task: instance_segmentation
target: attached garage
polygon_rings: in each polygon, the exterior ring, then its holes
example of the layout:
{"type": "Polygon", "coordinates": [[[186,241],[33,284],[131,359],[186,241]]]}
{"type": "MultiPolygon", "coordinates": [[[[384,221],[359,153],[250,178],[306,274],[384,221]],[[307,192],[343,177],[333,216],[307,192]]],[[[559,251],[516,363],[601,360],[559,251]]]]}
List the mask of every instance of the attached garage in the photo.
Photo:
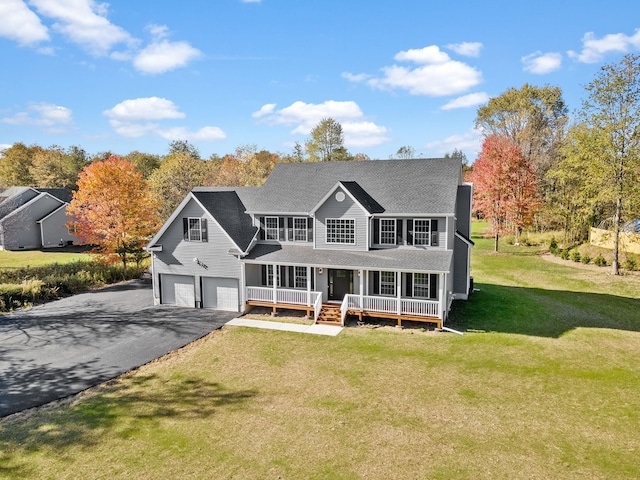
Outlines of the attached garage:
{"type": "Polygon", "coordinates": [[[193,276],[180,275],[160,274],[161,286],[161,304],[191,307],[195,307],[195,282],[193,276]]]}
{"type": "Polygon", "coordinates": [[[233,278],[209,277],[202,277],[202,295],[203,307],[231,311],[239,311],[239,303],[238,280],[233,278]]]}

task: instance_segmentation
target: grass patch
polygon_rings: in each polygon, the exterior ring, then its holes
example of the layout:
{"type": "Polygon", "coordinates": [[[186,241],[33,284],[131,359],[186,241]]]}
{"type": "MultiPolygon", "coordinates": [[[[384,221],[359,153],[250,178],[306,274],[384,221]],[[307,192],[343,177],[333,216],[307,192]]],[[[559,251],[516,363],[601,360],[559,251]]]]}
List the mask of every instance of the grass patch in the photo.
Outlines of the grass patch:
{"type": "Polygon", "coordinates": [[[8,251],[0,250],[0,270],[19,268],[44,266],[54,264],[65,264],[86,261],[90,260],[90,255],[86,253],[63,251],[56,249],[50,250],[8,251]]]}
{"type": "Polygon", "coordinates": [[[287,478],[328,479],[451,478],[639,478],[640,425],[640,319],[640,290],[636,277],[612,277],[603,269],[590,272],[571,262],[561,265],[542,259],[541,247],[503,246],[498,254],[492,253],[492,240],[474,236],[473,272],[478,290],[468,302],[455,303],[454,324],[467,332],[464,336],[442,333],[425,336],[402,330],[347,328],[337,338],[237,327],[220,330],[179,352],[114,381],[73,404],[0,421],[0,478],[236,478],[240,479],[287,478]]]}

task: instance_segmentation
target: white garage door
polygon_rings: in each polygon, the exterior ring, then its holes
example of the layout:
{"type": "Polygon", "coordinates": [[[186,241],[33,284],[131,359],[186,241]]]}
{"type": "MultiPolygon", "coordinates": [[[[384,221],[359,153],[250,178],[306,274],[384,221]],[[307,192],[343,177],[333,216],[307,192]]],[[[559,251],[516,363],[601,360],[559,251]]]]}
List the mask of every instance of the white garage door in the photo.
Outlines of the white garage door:
{"type": "Polygon", "coordinates": [[[195,300],[194,277],[181,275],[173,275],[163,274],[161,276],[162,294],[162,304],[174,305],[191,307],[195,307],[195,300]]]}
{"type": "Polygon", "coordinates": [[[202,277],[202,291],[203,307],[231,311],[238,311],[238,280],[232,278],[202,277]]]}

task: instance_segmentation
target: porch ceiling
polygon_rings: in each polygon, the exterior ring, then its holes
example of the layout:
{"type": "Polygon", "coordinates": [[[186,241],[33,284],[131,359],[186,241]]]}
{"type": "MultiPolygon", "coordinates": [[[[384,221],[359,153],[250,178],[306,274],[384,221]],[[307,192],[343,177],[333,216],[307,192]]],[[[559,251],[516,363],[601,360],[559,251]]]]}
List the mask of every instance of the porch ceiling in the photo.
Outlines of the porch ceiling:
{"type": "Polygon", "coordinates": [[[452,260],[452,250],[391,249],[364,251],[350,251],[315,249],[308,246],[257,244],[248,255],[240,260],[249,263],[262,264],[267,263],[331,268],[361,269],[372,270],[396,270],[422,272],[449,273],[452,260]]]}

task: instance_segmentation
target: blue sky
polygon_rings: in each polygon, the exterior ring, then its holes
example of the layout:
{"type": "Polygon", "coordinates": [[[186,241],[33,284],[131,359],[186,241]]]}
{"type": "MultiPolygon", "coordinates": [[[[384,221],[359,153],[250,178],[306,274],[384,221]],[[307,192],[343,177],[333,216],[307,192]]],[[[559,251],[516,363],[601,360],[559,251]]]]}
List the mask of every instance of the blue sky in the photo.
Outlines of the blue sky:
{"type": "Polygon", "coordinates": [[[637,1],[546,1],[443,2],[413,1],[253,0],[113,0],[105,4],[89,0],[0,0],[0,147],[18,143],[83,147],[91,154],[109,150],[122,155],[134,150],[165,155],[171,140],[189,140],[203,155],[232,153],[237,146],[255,144],[258,149],[290,153],[295,142],[304,143],[311,128],[326,116],[341,122],[349,151],[386,159],[402,146],[410,146],[423,157],[437,157],[458,147],[473,161],[480,147],[481,133],[473,129],[477,107],[510,88],[525,84],[561,86],[570,111],[579,108],[587,85],[603,64],[616,62],[627,52],[640,52],[640,7],[637,1]]]}

